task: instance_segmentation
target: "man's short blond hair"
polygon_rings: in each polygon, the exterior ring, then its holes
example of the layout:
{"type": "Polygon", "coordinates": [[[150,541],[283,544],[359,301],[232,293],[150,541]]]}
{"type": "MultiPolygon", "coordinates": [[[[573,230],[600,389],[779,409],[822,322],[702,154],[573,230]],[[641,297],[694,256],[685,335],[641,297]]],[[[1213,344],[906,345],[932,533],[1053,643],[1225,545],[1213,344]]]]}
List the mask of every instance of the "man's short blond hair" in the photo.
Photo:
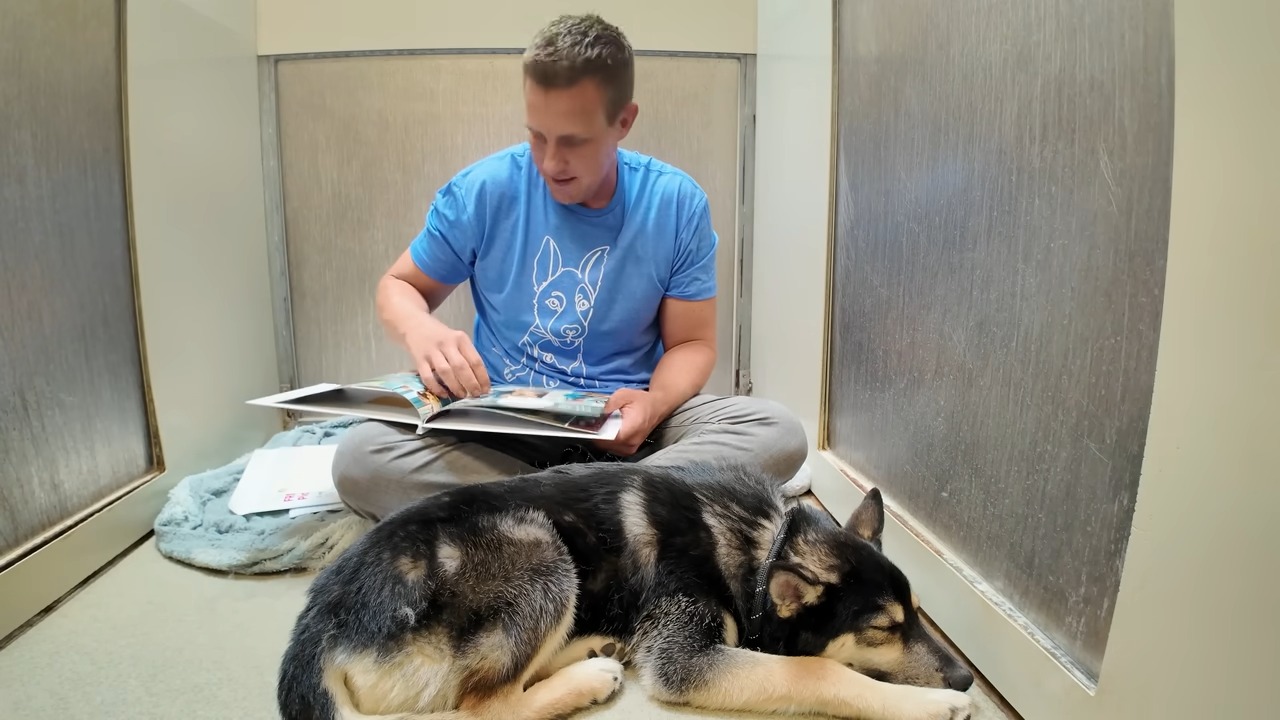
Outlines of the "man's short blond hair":
{"type": "Polygon", "coordinates": [[[563,15],[555,19],[537,33],[524,54],[524,76],[541,87],[555,89],[571,87],[586,79],[597,80],[605,95],[607,122],[613,123],[634,96],[634,52],[621,30],[594,14],[578,15],[563,15]]]}

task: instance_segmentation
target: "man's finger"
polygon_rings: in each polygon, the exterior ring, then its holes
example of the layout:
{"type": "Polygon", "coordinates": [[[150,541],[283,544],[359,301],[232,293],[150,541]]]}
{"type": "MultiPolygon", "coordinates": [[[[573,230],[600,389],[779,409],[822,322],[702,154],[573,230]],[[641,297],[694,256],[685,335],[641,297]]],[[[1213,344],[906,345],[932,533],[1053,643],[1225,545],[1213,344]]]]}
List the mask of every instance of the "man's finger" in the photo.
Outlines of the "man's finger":
{"type": "Polygon", "coordinates": [[[467,396],[477,396],[482,394],[481,386],[472,369],[458,349],[454,348],[446,351],[446,356],[449,366],[462,390],[467,396]]]}
{"type": "Polygon", "coordinates": [[[447,359],[442,352],[437,351],[430,359],[435,374],[444,387],[444,391],[447,396],[454,398],[462,397],[464,392],[447,359]]]}
{"type": "Polygon", "coordinates": [[[434,374],[429,364],[426,360],[422,360],[417,363],[417,373],[424,386],[427,391],[433,394],[438,394],[433,386],[434,382],[434,374]]]}
{"type": "Polygon", "coordinates": [[[629,401],[631,394],[630,389],[624,388],[614,392],[608,399],[602,411],[604,415],[608,415],[614,411],[623,408],[629,401]]]}
{"type": "Polygon", "coordinates": [[[441,398],[447,397],[448,393],[444,387],[438,382],[436,375],[429,363],[423,363],[419,368],[418,372],[424,386],[428,391],[441,398]]]}
{"type": "Polygon", "coordinates": [[[461,355],[470,368],[477,382],[478,394],[484,394],[489,392],[491,388],[487,371],[484,364],[483,360],[472,343],[469,340],[462,344],[461,350],[461,355]]]}
{"type": "Polygon", "coordinates": [[[626,410],[624,407],[622,420],[617,434],[612,440],[602,441],[607,445],[606,451],[623,458],[632,454],[638,449],[639,441],[634,437],[637,433],[637,428],[633,427],[633,420],[627,417],[626,410]]]}

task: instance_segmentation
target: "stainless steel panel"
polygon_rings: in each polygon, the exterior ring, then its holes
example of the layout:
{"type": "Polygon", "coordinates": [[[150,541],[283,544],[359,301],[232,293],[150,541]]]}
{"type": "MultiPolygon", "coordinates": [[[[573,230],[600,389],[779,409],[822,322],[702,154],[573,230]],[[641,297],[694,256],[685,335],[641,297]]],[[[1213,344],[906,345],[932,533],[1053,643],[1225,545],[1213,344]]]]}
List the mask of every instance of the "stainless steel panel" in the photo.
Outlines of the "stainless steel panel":
{"type": "Polygon", "coordinates": [[[116,3],[87,0],[30,1],[0,4],[0,67],[10,70],[0,74],[0,316],[0,558],[147,473],[153,464],[139,348],[126,209],[118,28],[116,3]]]}
{"type": "MultiPolygon", "coordinates": [[[[280,60],[276,72],[286,242],[298,384],[351,380],[407,366],[403,352],[384,336],[373,308],[377,278],[418,232],[434,192],[461,168],[503,147],[525,139],[519,55],[423,54],[280,60]]],[[[713,223],[721,236],[719,326],[722,349],[709,391],[727,393],[733,388],[734,295],[737,264],[739,181],[739,62],[733,58],[639,57],[636,94],[641,109],[637,125],[624,145],[656,156],[688,171],[709,194],[713,223]]],[[[444,320],[470,332],[474,311],[468,285],[457,288],[440,312],[444,320]]]]}
{"type": "Polygon", "coordinates": [[[848,0],[838,8],[838,159],[828,441],[834,453],[864,474],[1022,614],[1086,674],[1096,677],[1101,664],[1123,563],[1141,467],[1160,323],[1171,182],[1173,63],[1171,7],[1168,2],[1017,2],[848,0]]]}

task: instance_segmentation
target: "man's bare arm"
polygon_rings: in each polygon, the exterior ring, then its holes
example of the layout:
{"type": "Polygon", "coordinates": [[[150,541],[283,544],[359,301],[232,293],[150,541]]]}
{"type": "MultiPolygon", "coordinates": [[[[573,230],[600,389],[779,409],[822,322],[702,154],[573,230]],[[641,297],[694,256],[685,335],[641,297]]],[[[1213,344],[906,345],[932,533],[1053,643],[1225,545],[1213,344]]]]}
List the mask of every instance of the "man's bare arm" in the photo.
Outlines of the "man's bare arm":
{"type": "Polygon", "coordinates": [[[376,289],[376,309],[383,327],[392,339],[407,349],[406,336],[410,330],[417,330],[427,316],[435,323],[443,325],[433,314],[456,287],[438,282],[418,269],[407,249],[397,259],[379,280],[376,289]]]}
{"type": "Polygon", "coordinates": [[[438,395],[464,396],[487,393],[491,387],[483,362],[465,332],[450,327],[433,314],[457,286],[440,283],[419,270],[407,249],[378,281],[375,297],[376,311],[387,334],[409,353],[426,387],[438,395]]]}
{"type": "Polygon", "coordinates": [[[648,389],[657,403],[657,408],[662,418],[667,417],[688,400],[701,391],[708,381],[715,366],[717,350],[716,325],[716,298],[693,302],[666,297],[659,307],[659,321],[665,354],[656,367],[648,389]]]}

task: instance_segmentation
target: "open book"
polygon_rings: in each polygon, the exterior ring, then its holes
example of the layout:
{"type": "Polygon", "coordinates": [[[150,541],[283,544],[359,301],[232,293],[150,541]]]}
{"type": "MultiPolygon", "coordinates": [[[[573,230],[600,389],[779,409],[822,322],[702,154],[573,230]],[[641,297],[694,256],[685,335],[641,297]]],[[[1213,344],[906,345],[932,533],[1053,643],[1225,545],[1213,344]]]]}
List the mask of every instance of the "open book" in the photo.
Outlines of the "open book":
{"type": "Polygon", "coordinates": [[[438,397],[425,388],[416,372],[399,372],[351,384],[323,383],[251,400],[249,404],[304,412],[361,417],[413,425],[420,434],[433,428],[610,440],[616,437],[621,421],[620,413],[603,414],[609,395],[573,389],[541,389],[518,386],[495,385],[487,395],[460,399],[438,397]]]}

